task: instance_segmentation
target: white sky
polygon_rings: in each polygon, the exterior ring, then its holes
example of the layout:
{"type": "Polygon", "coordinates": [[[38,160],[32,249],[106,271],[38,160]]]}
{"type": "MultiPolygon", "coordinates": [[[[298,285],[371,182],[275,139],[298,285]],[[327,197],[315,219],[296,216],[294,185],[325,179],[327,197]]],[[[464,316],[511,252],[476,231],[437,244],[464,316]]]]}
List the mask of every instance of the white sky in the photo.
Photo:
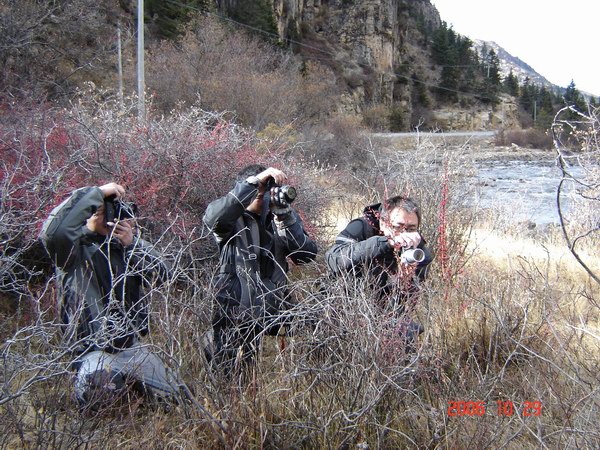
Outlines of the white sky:
{"type": "Polygon", "coordinates": [[[600,96],[600,0],[431,0],[438,10],[442,19],[458,33],[469,38],[494,41],[512,55],[519,58],[551,82],[565,88],[573,79],[578,90],[600,96]]]}

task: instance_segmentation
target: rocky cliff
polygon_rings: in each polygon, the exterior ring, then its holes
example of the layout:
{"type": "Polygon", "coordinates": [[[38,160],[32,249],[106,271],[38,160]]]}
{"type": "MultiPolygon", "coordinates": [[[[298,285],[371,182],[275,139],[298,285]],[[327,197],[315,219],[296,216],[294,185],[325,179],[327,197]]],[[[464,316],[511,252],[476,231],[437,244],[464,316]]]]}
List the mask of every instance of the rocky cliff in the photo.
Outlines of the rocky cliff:
{"type": "MultiPolygon", "coordinates": [[[[430,28],[439,26],[440,16],[428,0],[274,0],[274,13],[281,38],[299,39],[311,46],[321,49],[322,57],[331,59],[331,64],[341,68],[341,75],[351,89],[355,100],[391,105],[397,100],[403,101],[394,92],[394,86],[397,79],[396,70],[411,58],[415,59],[419,53],[424,56],[426,46],[413,45],[417,42],[425,43],[424,38],[417,30],[416,20],[419,19],[430,28]]],[[[355,108],[360,108],[361,104],[356,104],[355,108]]]]}
{"type": "MultiPolygon", "coordinates": [[[[432,64],[430,57],[430,34],[441,25],[441,19],[437,10],[428,0],[271,0],[264,3],[272,5],[274,18],[279,36],[285,40],[308,60],[313,59],[330,66],[346,86],[340,108],[343,112],[361,114],[375,105],[382,105],[398,117],[397,127],[404,129],[414,126],[415,116],[424,112],[416,110],[414,98],[439,83],[441,68],[432,64]]],[[[465,105],[451,109],[446,105],[443,111],[426,113],[436,122],[430,126],[450,126],[456,129],[475,127],[479,129],[495,128],[500,123],[516,123],[513,113],[516,109],[513,104],[501,105],[500,114],[488,107],[473,104],[473,111],[465,111],[465,105]]],[[[221,5],[234,6],[244,0],[221,0],[221,5]]]]}

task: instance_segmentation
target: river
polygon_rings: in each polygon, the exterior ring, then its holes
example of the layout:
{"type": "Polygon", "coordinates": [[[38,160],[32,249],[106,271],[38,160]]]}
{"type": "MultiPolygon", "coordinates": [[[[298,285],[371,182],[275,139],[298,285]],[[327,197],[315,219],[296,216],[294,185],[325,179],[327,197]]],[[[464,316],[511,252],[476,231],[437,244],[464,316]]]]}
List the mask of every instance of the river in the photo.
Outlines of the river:
{"type": "MultiPolygon", "coordinates": [[[[559,223],[559,219],[556,202],[557,188],[561,177],[561,173],[555,162],[547,159],[541,160],[504,159],[500,160],[489,159],[476,162],[477,171],[475,178],[469,182],[475,187],[475,200],[480,207],[485,209],[489,208],[509,213],[508,217],[514,222],[531,222],[540,225],[559,223]]],[[[563,196],[562,201],[568,211],[569,205],[568,196],[563,196]]],[[[581,167],[575,166],[570,169],[576,175],[581,172],[581,167]]],[[[567,190],[572,188],[572,184],[567,184],[567,190]]]]}
{"type": "MultiPolygon", "coordinates": [[[[495,147],[494,142],[494,131],[461,131],[456,132],[430,133],[426,132],[414,133],[373,133],[372,137],[392,151],[411,149],[428,142],[436,148],[455,149],[474,165],[474,174],[466,181],[471,193],[467,199],[471,204],[475,202],[481,209],[490,211],[498,217],[502,217],[511,222],[531,222],[539,225],[558,224],[559,220],[556,203],[557,188],[561,177],[561,173],[556,163],[556,153],[552,151],[534,150],[515,147],[495,147]]],[[[570,168],[576,177],[582,173],[580,166],[570,168]]],[[[564,195],[562,199],[566,212],[568,209],[568,195],[564,195]]],[[[567,190],[573,186],[567,185],[567,190]]]]}

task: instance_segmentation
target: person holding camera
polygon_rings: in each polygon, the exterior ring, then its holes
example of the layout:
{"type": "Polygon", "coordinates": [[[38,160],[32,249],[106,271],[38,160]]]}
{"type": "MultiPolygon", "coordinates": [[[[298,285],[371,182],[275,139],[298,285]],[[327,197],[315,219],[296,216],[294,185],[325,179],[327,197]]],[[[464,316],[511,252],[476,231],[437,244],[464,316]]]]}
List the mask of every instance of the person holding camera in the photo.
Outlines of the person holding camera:
{"type": "Polygon", "coordinates": [[[40,237],[56,268],[59,297],[59,312],[64,326],[65,340],[76,357],[73,366],[77,371],[75,382],[75,394],[81,405],[106,406],[136,389],[158,399],[175,398],[180,390],[174,375],[166,367],[162,360],[139,341],[148,331],[148,306],[143,291],[144,286],[156,286],[167,280],[170,269],[157,252],[137,234],[134,215],[136,211],[135,205],[120,201],[125,194],[124,187],[113,182],[99,187],[86,187],[78,189],[66,200],[54,209],[44,224],[40,237]]]}
{"type": "Polygon", "coordinates": [[[284,185],[288,176],[281,170],[260,165],[250,165],[239,172],[235,186],[229,193],[209,204],[203,218],[204,222],[214,234],[220,250],[220,268],[215,280],[216,300],[214,304],[212,324],[213,338],[212,348],[207,348],[207,358],[228,376],[232,376],[238,369],[254,360],[263,334],[277,335],[281,326],[285,323],[284,311],[290,305],[287,284],[288,258],[296,264],[308,263],[316,258],[317,247],[305,230],[301,219],[290,205],[297,195],[293,187],[284,185]]]}
{"type": "Polygon", "coordinates": [[[326,252],[325,259],[331,275],[340,278],[350,275],[354,277],[368,277],[377,301],[382,308],[395,311],[395,316],[402,316],[401,331],[410,345],[423,330],[421,325],[406,316],[407,308],[413,306],[419,291],[419,282],[425,279],[428,267],[432,260],[431,253],[419,231],[421,217],[419,208],[412,198],[401,196],[394,196],[381,203],[365,207],[362,217],[352,220],[337,237],[332,247],[326,252]]]}

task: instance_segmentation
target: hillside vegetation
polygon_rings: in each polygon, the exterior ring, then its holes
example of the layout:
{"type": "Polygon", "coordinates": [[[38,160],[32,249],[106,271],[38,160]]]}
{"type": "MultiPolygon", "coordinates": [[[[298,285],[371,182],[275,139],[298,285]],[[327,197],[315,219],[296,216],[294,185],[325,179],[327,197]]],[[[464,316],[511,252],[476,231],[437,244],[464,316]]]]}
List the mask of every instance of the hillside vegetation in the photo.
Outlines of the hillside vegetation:
{"type": "MultiPolygon", "coordinates": [[[[292,123],[296,131],[304,133],[330,115],[351,116],[373,130],[446,129],[548,128],[556,111],[565,105],[573,105],[579,110],[587,109],[585,100],[573,82],[564,92],[555,92],[526,78],[520,82],[512,72],[502,77],[499,60],[493,48],[477,47],[446,24],[428,0],[373,1],[366,4],[345,1],[319,2],[297,9],[259,0],[218,2],[203,0],[186,0],[182,2],[147,1],[145,21],[146,86],[158,110],[166,113],[177,105],[199,104],[203,109],[234,112],[238,123],[260,130],[272,123],[279,125],[292,123]],[[449,121],[440,111],[450,111],[455,119],[449,121]],[[466,112],[476,119],[456,119],[466,112]]],[[[41,4],[32,0],[6,3],[0,10],[0,62],[3,68],[0,92],[7,99],[46,99],[66,105],[77,91],[90,82],[108,92],[117,93],[121,84],[126,95],[136,91],[136,3],[130,0],[91,2],[87,0],[52,1],[41,4]],[[119,45],[123,75],[119,82],[119,45]]]]}
{"type": "MultiPolygon", "coordinates": [[[[486,223],[502,238],[495,247],[524,249],[520,254],[499,260],[477,239],[485,212],[471,206],[464,178],[475,169],[468,142],[431,140],[418,136],[408,148],[389,152],[364,132],[364,121],[391,116],[385,103],[341,115],[356,98],[347,83],[355,78],[364,89],[366,77],[341,79],[333,64],[305,58],[211,16],[177,17],[181,10],[155,11],[151,24],[156,34],[147,45],[147,117],[138,118],[136,96],[127,95],[133,84],[132,2],[36,2],[27,0],[0,5],[3,72],[0,103],[0,343],[0,448],[438,448],[505,447],[596,448],[600,446],[599,269],[597,265],[599,179],[598,110],[566,108],[553,117],[550,135],[563,176],[557,196],[561,226],[526,244],[542,250],[527,254],[522,229],[492,211],[486,223]],[[169,281],[151,291],[151,333],[147,341],[178,371],[189,389],[187,401],[175,405],[154,405],[140,398],[94,411],[79,407],[72,392],[72,349],[61,333],[56,306],[56,276],[37,238],[43,220],[74,188],[112,181],[127,185],[129,198],[138,204],[143,235],[156,244],[175,268],[169,281]],[[207,368],[203,349],[214,296],[211,286],[218,258],[212,236],[201,224],[207,203],[228,191],[238,168],[257,161],[286,169],[299,192],[297,207],[320,248],[318,260],[308,268],[293,267],[289,282],[296,304],[289,312],[294,322],[286,336],[266,337],[256,369],[244,386],[218,379],[207,368]],[[393,306],[373,305],[372,286],[352,280],[330,281],[321,257],[340,227],[357,215],[362,207],[397,193],[411,194],[423,208],[422,230],[436,258],[413,313],[426,328],[414,351],[408,354],[395,329],[393,306]],[[121,22],[127,91],[120,97],[114,71],[114,29],[121,22]],[[584,171],[576,178],[570,170],[574,155],[584,171]],[[578,186],[571,197],[563,192],[566,182],[578,186]],[[557,258],[553,245],[568,251],[557,258]]],[[[209,2],[188,1],[195,8],[217,11],[209,2]]],[[[238,21],[248,17],[247,11],[234,10],[238,21]]],[[[436,35],[453,35],[442,25],[436,35]]]]}

